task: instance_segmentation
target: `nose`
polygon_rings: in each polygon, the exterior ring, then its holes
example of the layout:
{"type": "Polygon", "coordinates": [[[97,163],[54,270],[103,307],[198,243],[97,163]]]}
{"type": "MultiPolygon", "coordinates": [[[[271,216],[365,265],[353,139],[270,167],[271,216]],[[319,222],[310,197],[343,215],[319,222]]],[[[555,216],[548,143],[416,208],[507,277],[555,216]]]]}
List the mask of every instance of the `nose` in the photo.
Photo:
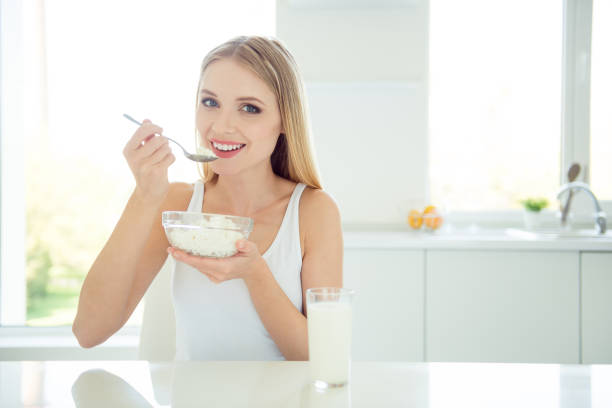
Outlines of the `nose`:
{"type": "Polygon", "coordinates": [[[233,116],[231,111],[229,110],[220,109],[219,114],[215,117],[211,127],[212,131],[216,134],[230,134],[235,132],[235,128],[233,116]]]}

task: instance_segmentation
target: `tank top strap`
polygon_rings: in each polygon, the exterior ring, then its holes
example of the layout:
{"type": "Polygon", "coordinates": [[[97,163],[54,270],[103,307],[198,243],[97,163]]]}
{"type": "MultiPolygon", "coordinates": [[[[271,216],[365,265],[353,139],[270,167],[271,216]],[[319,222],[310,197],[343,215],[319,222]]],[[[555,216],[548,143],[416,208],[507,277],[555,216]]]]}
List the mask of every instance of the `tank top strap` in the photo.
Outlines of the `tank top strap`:
{"type": "Polygon", "coordinates": [[[299,233],[299,205],[301,196],[303,192],[307,186],[303,183],[299,183],[295,188],[289,203],[284,220],[286,224],[282,227],[288,228],[292,233],[299,233]]]}
{"type": "Polygon", "coordinates": [[[204,188],[205,190],[204,184],[202,180],[199,180],[194,183],[194,191],[190,202],[187,211],[190,212],[202,212],[202,208],[204,195],[204,188]]]}

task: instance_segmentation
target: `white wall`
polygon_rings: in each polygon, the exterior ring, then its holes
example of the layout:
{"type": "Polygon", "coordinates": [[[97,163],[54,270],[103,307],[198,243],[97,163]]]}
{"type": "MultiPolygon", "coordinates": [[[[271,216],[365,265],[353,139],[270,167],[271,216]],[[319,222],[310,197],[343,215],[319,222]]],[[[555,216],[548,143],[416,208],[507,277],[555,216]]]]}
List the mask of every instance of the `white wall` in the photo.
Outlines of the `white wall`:
{"type": "Polygon", "coordinates": [[[424,0],[409,0],[361,1],[331,0],[327,1],[277,0],[277,35],[294,54],[306,83],[315,147],[325,189],[335,197],[339,204],[345,225],[366,224],[402,224],[409,209],[425,206],[427,195],[427,140],[428,2],[424,0]]]}

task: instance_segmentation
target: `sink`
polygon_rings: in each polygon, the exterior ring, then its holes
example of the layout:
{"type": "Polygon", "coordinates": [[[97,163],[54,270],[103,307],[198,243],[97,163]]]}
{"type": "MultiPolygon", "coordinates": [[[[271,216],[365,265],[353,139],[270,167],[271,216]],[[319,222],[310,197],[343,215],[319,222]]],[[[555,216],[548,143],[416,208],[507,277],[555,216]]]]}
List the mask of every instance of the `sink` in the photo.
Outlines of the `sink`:
{"type": "Polygon", "coordinates": [[[612,231],[607,231],[606,233],[602,234],[597,233],[594,228],[586,229],[564,229],[551,227],[549,228],[538,228],[530,230],[514,228],[507,228],[505,231],[506,235],[513,237],[527,239],[540,239],[544,238],[553,239],[572,239],[585,238],[592,239],[603,238],[612,239],[612,231]]]}

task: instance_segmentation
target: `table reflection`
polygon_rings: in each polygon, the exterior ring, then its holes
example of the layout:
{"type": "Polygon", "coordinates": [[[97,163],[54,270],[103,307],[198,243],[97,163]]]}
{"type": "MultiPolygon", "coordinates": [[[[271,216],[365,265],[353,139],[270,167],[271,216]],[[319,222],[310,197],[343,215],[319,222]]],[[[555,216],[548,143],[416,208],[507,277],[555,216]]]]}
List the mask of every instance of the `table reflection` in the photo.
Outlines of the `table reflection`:
{"type": "Polygon", "coordinates": [[[322,391],[313,386],[313,384],[309,383],[303,386],[299,408],[351,408],[351,391],[350,386],[322,391]]]}
{"type": "Polygon", "coordinates": [[[175,365],[173,374],[171,395],[172,407],[185,407],[190,406],[191,401],[197,401],[203,406],[293,407],[298,406],[302,388],[308,380],[306,376],[308,372],[303,365],[286,365],[275,362],[208,362],[204,364],[179,364],[175,365]]]}
{"type": "Polygon", "coordinates": [[[351,386],[323,391],[317,390],[309,380],[307,366],[301,365],[293,365],[289,366],[276,363],[244,362],[208,362],[204,364],[147,363],[154,399],[152,404],[150,394],[148,399],[125,379],[116,374],[100,368],[90,369],[81,373],[72,386],[72,397],[76,407],[81,408],[114,407],[151,407],[155,406],[190,407],[194,406],[235,407],[241,406],[260,407],[351,408],[351,386]]]}
{"type": "Polygon", "coordinates": [[[73,385],[72,390],[72,396],[76,407],[81,408],[114,407],[119,408],[127,407],[141,408],[151,408],[152,406],[144,397],[129,384],[120,377],[105,370],[101,369],[92,369],[82,373],[77,379],[73,385]]]}

